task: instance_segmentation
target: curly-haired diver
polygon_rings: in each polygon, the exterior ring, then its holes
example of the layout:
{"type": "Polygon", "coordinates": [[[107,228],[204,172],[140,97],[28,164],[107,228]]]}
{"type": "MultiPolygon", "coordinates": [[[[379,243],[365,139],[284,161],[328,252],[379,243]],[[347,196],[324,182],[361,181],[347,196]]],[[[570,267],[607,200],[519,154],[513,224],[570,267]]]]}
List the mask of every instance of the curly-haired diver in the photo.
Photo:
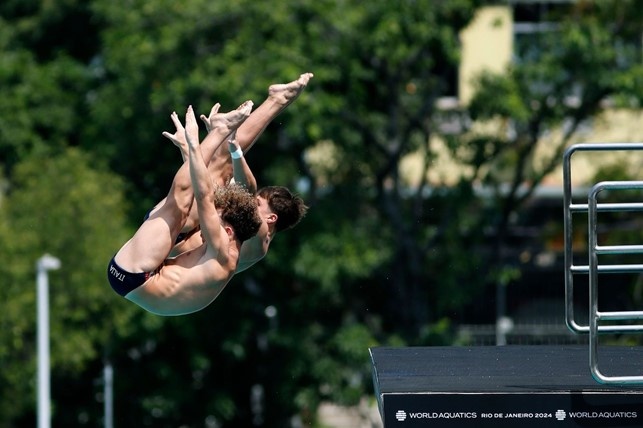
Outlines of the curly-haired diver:
{"type": "Polygon", "coordinates": [[[130,240],[124,244],[109,263],[107,274],[112,288],[119,294],[149,311],[161,315],[183,315],[203,309],[215,299],[233,276],[238,265],[242,243],[257,234],[262,222],[258,214],[256,198],[243,187],[235,184],[215,188],[203,158],[209,159],[229,134],[234,131],[249,117],[252,102],[245,102],[239,108],[228,113],[218,113],[218,109],[211,115],[210,144],[199,144],[198,125],[191,105],[187,110],[184,128],[175,112],[171,115],[177,130],[175,135],[183,135],[187,143],[188,159],[176,173],[168,195],[145,220],[130,240]],[[200,245],[175,257],[168,257],[188,217],[194,202],[197,211],[202,240],[200,245]]]}

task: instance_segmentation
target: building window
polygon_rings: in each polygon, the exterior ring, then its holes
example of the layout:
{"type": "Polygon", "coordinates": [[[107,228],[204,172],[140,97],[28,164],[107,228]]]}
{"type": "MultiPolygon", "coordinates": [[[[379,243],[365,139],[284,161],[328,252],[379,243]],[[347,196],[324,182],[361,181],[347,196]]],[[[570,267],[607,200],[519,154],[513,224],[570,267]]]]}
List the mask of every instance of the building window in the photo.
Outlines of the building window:
{"type": "Polygon", "coordinates": [[[565,17],[569,15],[573,6],[573,1],[569,0],[551,1],[517,0],[511,1],[513,14],[513,22],[514,44],[513,58],[514,62],[528,62],[537,61],[546,48],[543,39],[543,35],[558,30],[560,21],[565,17]]]}

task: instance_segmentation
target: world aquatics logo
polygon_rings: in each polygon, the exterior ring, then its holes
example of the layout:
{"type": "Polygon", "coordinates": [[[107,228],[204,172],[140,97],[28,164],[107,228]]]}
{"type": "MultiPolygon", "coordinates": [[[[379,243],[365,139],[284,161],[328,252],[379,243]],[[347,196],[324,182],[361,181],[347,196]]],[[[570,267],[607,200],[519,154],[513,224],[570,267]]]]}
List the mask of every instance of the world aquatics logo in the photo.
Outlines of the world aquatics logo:
{"type": "Polygon", "coordinates": [[[395,415],[397,420],[399,421],[403,421],[405,420],[407,416],[406,412],[402,410],[398,410],[395,415]]]}

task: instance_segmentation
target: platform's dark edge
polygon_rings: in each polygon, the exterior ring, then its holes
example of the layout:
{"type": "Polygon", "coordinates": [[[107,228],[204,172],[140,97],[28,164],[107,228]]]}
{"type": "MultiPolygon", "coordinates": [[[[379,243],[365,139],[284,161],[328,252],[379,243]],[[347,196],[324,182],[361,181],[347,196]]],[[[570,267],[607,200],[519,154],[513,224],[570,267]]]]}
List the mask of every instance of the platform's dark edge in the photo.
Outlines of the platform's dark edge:
{"type": "MultiPolygon", "coordinates": [[[[535,346],[522,346],[436,347],[410,347],[400,348],[378,347],[370,349],[375,387],[378,393],[473,392],[584,391],[608,391],[614,389],[622,391],[623,387],[599,384],[592,378],[589,366],[589,351],[587,346],[535,346]]],[[[602,372],[607,375],[643,375],[643,347],[625,347],[605,346],[599,350],[599,364],[602,372]]],[[[640,387],[629,387],[634,390],[643,391],[640,387]]]]}

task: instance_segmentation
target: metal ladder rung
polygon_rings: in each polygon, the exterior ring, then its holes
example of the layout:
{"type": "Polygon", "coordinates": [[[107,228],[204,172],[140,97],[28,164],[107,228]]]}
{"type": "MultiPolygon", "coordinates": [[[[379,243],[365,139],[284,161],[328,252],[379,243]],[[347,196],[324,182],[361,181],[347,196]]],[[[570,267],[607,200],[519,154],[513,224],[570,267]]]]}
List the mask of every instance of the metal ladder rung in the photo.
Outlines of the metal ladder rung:
{"type": "MultiPolygon", "coordinates": [[[[614,311],[610,312],[597,312],[596,315],[598,320],[643,320],[643,311],[614,311]]],[[[640,327],[640,330],[643,331],[643,325],[639,326],[636,325],[631,327],[640,327]]],[[[634,329],[638,331],[638,328],[634,329]]]]}
{"type": "Polygon", "coordinates": [[[596,364],[591,364],[591,371],[594,378],[599,382],[606,384],[614,384],[622,386],[627,385],[634,385],[638,386],[643,384],[643,376],[606,376],[601,373],[598,368],[596,364]]]}
{"type": "MultiPolygon", "coordinates": [[[[597,204],[596,208],[598,212],[622,212],[643,211],[643,203],[603,203],[601,204],[597,204]]],[[[571,204],[569,207],[570,211],[574,213],[584,213],[588,212],[589,208],[589,204],[571,204]]]]}
{"type": "Polygon", "coordinates": [[[612,245],[610,246],[596,246],[595,249],[596,253],[600,255],[615,254],[643,254],[643,245],[612,245]]]}
{"type": "MultiPolygon", "coordinates": [[[[638,273],[643,272],[643,264],[615,264],[613,265],[599,265],[597,269],[599,273],[638,273]]],[[[575,265],[570,267],[571,273],[580,274],[585,274],[589,273],[589,265],[575,265]]]]}
{"type": "MultiPolygon", "coordinates": [[[[597,327],[597,332],[600,334],[616,334],[633,333],[637,333],[642,332],[641,326],[635,325],[601,325],[597,327]]],[[[578,333],[588,334],[590,330],[590,326],[577,326],[578,333]]]]}

